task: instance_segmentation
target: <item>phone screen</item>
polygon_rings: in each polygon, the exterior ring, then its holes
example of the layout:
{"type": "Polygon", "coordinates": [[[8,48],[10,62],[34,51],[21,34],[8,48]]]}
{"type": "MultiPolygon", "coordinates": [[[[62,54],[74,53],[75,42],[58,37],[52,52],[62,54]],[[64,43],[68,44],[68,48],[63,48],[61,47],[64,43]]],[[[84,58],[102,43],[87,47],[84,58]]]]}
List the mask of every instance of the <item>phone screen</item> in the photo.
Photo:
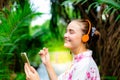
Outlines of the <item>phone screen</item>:
{"type": "Polygon", "coordinates": [[[30,66],[30,63],[28,59],[27,55],[24,51],[22,54],[21,52],[21,56],[24,62],[24,63],[28,63],[30,66]]]}

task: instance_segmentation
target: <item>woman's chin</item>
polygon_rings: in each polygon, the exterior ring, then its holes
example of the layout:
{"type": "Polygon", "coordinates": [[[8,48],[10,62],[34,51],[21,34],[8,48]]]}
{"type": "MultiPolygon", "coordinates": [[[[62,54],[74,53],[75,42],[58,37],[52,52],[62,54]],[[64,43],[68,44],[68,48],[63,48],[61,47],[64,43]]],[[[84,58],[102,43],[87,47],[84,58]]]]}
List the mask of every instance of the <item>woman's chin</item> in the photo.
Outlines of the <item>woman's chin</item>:
{"type": "Polygon", "coordinates": [[[71,46],[65,43],[64,42],[64,47],[69,48],[71,48],[71,46]]]}

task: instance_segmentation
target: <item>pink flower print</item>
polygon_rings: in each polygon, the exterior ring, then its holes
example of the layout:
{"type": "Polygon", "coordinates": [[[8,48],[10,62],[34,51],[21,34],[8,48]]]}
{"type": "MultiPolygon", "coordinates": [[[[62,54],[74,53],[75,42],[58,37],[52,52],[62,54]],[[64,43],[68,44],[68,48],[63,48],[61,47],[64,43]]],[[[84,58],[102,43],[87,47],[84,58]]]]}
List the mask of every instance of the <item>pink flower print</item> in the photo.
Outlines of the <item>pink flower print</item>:
{"type": "Polygon", "coordinates": [[[81,55],[79,56],[75,56],[75,58],[74,59],[78,62],[85,56],[81,55]]]}
{"type": "Polygon", "coordinates": [[[95,72],[95,68],[92,68],[91,66],[91,72],[94,73],[95,72]]]}
{"type": "Polygon", "coordinates": [[[89,77],[90,79],[90,72],[87,72],[86,74],[88,79],[89,77]]]}
{"type": "Polygon", "coordinates": [[[74,71],[73,69],[69,74],[68,80],[72,80],[72,76],[74,71]]]}
{"type": "Polygon", "coordinates": [[[97,76],[95,76],[95,80],[97,80],[97,76]]]}
{"type": "Polygon", "coordinates": [[[75,66],[74,71],[76,71],[76,67],[75,66]]]}
{"type": "Polygon", "coordinates": [[[95,80],[94,77],[91,77],[91,80],[95,80]]]}
{"type": "Polygon", "coordinates": [[[97,80],[97,77],[92,77],[91,80],[97,80]]]}
{"type": "Polygon", "coordinates": [[[70,73],[68,79],[68,80],[72,80],[72,73],[70,73]]]}

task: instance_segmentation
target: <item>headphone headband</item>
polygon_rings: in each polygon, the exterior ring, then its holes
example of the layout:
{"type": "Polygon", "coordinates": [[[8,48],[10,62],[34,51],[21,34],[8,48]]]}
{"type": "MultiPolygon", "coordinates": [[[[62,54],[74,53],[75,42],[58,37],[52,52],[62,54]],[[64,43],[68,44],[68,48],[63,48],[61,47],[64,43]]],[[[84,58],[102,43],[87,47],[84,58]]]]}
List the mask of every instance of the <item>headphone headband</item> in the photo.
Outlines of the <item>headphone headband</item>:
{"type": "Polygon", "coordinates": [[[89,27],[87,35],[88,34],[89,36],[91,28],[91,23],[88,19],[84,20],[88,22],[88,27],[89,27]]]}
{"type": "Polygon", "coordinates": [[[88,22],[88,28],[89,26],[88,33],[84,35],[83,34],[82,40],[83,42],[87,42],[89,40],[89,36],[91,28],[91,22],[87,19],[84,21],[88,22]]]}

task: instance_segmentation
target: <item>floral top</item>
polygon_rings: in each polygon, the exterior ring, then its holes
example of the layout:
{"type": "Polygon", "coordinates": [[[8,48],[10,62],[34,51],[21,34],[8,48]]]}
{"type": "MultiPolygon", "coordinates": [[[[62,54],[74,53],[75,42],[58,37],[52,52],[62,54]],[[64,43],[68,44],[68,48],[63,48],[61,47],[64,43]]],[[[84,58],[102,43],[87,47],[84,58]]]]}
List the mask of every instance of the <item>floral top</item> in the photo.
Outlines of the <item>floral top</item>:
{"type": "Polygon", "coordinates": [[[92,52],[93,51],[89,50],[88,51],[81,53],[77,55],[74,55],[73,58],[72,64],[70,68],[70,69],[63,73],[58,77],[58,80],[100,80],[100,77],[97,65],[96,64],[92,57],[92,52]]]}

